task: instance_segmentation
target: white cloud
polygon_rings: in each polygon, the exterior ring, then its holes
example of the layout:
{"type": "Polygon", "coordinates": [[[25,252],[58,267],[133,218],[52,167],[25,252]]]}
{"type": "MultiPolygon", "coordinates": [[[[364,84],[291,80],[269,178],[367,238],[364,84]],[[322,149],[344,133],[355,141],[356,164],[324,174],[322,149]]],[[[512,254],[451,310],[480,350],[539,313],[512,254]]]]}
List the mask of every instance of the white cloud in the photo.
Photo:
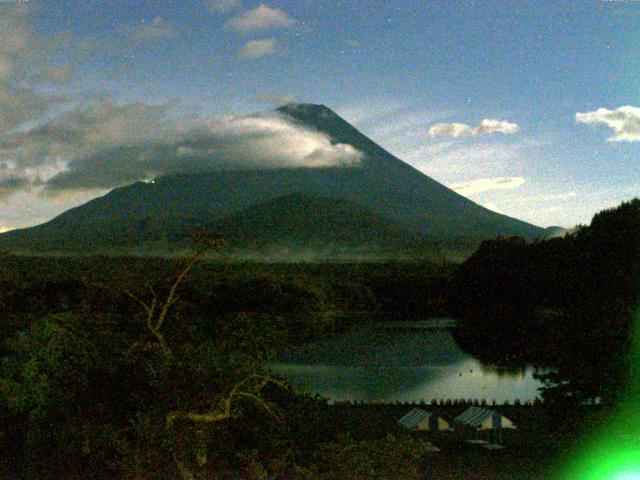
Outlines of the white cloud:
{"type": "Polygon", "coordinates": [[[197,147],[201,154],[209,155],[214,154],[220,157],[217,161],[225,163],[234,168],[239,162],[243,167],[250,166],[260,168],[352,166],[358,164],[362,157],[361,153],[349,144],[333,144],[329,136],[293,122],[287,115],[278,113],[225,117],[208,121],[206,128],[193,135],[186,141],[195,145],[204,139],[205,148],[197,147]]]}
{"type": "Polygon", "coordinates": [[[58,158],[72,159],[93,154],[97,151],[130,145],[148,144],[177,138],[177,132],[169,120],[171,105],[156,106],[139,103],[116,105],[109,98],[70,109],[28,129],[6,135],[0,149],[0,158],[13,158],[16,163],[24,168],[49,164],[58,158]]]}
{"type": "Polygon", "coordinates": [[[356,166],[363,155],[350,145],[332,143],[329,136],[294,123],[287,115],[277,113],[204,119],[189,123],[179,122],[172,113],[173,105],[152,106],[139,103],[118,105],[105,101],[93,105],[78,107],[31,129],[11,135],[0,151],[0,158],[12,158],[11,164],[0,162],[0,178],[8,178],[5,186],[0,183],[0,190],[7,195],[19,189],[42,188],[49,192],[106,189],[144,179],[172,173],[243,169],[356,166]]]}
{"type": "Polygon", "coordinates": [[[0,19],[0,53],[0,81],[15,82],[24,78],[25,72],[28,68],[30,63],[36,59],[38,48],[43,46],[40,40],[29,27],[28,8],[25,2],[13,5],[2,5],[2,15],[0,19]]]}
{"type": "Polygon", "coordinates": [[[51,106],[58,102],[55,97],[46,96],[30,88],[23,88],[19,86],[4,82],[0,82],[0,136],[22,125],[35,120],[48,111],[51,106]]]}
{"type": "Polygon", "coordinates": [[[613,130],[613,134],[606,140],[609,142],[619,142],[624,141],[631,142],[640,141],[640,108],[629,106],[622,106],[614,110],[610,110],[605,108],[599,108],[598,110],[585,113],[576,113],[576,120],[578,123],[593,124],[603,124],[613,130]]]}
{"type": "Polygon", "coordinates": [[[536,142],[524,140],[513,143],[493,142],[489,143],[483,142],[472,145],[453,141],[449,141],[434,143],[424,143],[403,149],[397,149],[398,156],[426,174],[444,183],[459,183],[470,177],[482,178],[505,177],[524,172],[538,154],[534,151],[540,146],[536,142]]]}
{"type": "Polygon", "coordinates": [[[517,124],[506,121],[501,120],[489,119],[482,119],[480,126],[476,129],[478,135],[487,134],[497,133],[508,134],[512,134],[518,132],[520,128],[517,124]]]}
{"type": "Polygon", "coordinates": [[[449,186],[453,190],[462,195],[472,195],[493,190],[508,190],[515,189],[523,185],[527,181],[522,177],[498,177],[494,178],[487,178],[461,183],[454,184],[449,186]]]}
{"type": "Polygon", "coordinates": [[[262,3],[261,5],[232,18],[225,23],[225,27],[244,34],[262,30],[271,29],[287,28],[292,26],[296,22],[284,11],[277,8],[272,8],[262,3]]]}
{"type": "Polygon", "coordinates": [[[0,146],[2,142],[2,135],[24,124],[34,121],[46,112],[54,105],[60,102],[60,98],[52,95],[45,95],[27,84],[30,78],[36,78],[41,75],[50,76],[53,66],[42,71],[42,61],[44,56],[52,48],[52,44],[45,42],[30,29],[29,12],[26,2],[14,5],[2,5],[2,17],[0,17],[0,81],[0,146]]]}
{"type": "Polygon", "coordinates": [[[10,202],[11,208],[0,208],[0,228],[7,230],[22,228],[43,223],[49,220],[53,217],[69,209],[85,203],[95,197],[99,192],[94,192],[90,193],[84,192],[61,195],[54,197],[45,199],[39,195],[22,191],[17,193],[11,197],[10,202]]]}
{"type": "Polygon", "coordinates": [[[176,35],[176,31],[172,23],[165,20],[161,17],[157,16],[150,22],[143,21],[138,25],[124,30],[132,39],[138,42],[142,42],[150,40],[174,38],[176,35]]]}
{"type": "MultiPolygon", "coordinates": [[[[0,208],[0,229],[12,229],[42,222],[113,187],[165,174],[238,169],[353,167],[359,164],[362,154],[350,145],[332,143],[331,138],[313,129],[307,129],[283,114],[254,115],[204,119],[191,116],[180,117],[181,111],[174,104],[152,105],[140,102],[118,103],[101,94],[87,93],[65,98],[56,88],[68,82],[73,68],[55,61],[80,47],[70,35],[63,35],[59,41],[43,40],[32,29],[33,22],[27,12],[26,1],[16,5],[0,5],[0,44],[0,202],[10,201],[10,208],[0,208]]],[[[171,23],[159,17],[145,24],[118,29],[107,36],[93,38],[85,48],[109,54],[120,54],[133,46],[160,38],[172,38],[177,32],[171,23]]],[[[244,21],[232,23],[238,31],[284,27],[294,23],[283,11],[260,6],[253,15],[242,15],[244,21]]],[[[265,53],[277,45],[267,43],[265,53]]]]}
{"type": "Polygon", "coordinates": [[[242,4],[240,0],[214,0],[211,4],[210,9],[215,12],[226,13],[236,10],[242,7],[242,4]]]}
{"type": "MultiPolygon", "coordinates": [[[[90,191],[94,193],[139,180],[166,174],[245,168],[279,168],[349,166],[357,165],[363,155],[350,145],[334,144],[328,136],[302,126],[283,114],[257,115],[215,118],[182,117],[175,104],[152,105],[140,102],[118,103],[103,95],[86,95],[74,100],[36,87],[46,82],[50,87],[67,82],[72,69],[50,62],[54,42],[43,42],[31,30],[25,7],[2,7],[3,16],[0,20],[0,115],[0,197],[28,205],[36,194],[53,195],[48,201],[70,202],[60,199],[90,191]]],[[[143,41],[174,36],[175,31],[169,22],[158,17],[150,23],[116,32],[120,41],[143,41]]],[[[275,39],[248,42],[242,57],[253,58],[276,51],[275,39]]],[[[268,12],[266,24],[284,25],[279,12],[261,5],[256,12],[268,12]]],[[[9,213],[3,211],[0,216],[3,225],[7,225],[9,213]]],[[[41,218],[44,214],[35,212],[27,217],[32,219],[41,218]]]]}
{"type": "MultiPolygon", "coordinates": [[[[516,141],[484,135],[473,142],[460,142],[450,138],[444,138],[442,142],[426,141],[425,134],[426,127],[438,119],[449,118],[457,114],[453,111],[434,111],[415,105],[406,105],[383,99],[342,107],[338,112],[376,142],[401,159],[429,176],[446,185],[457,185],[469,183],[468,178],[508,178],[519,176],[526,178],[531,172],[530,167],[533,159],[540,155],[536,150],[542,145],[540,141],[526,138],[516,141]]],[[[489,121],[479,124],[477,128],[484,132],[491,131],[505,126],[489,121]]],[[[505,195],[505,189],[496,191],[496,195],[505,195]]]]}
{"type": "Polygon", "coordinates": [[[272,38],[267,39],[257,40],[252,40],[244,44],[240,49],[238,55],[238,59],[251,60],[276,53],[277,47],[277,41],[272,38]]]}
{"type": "Polygon", "coordinates": [[[478,127],[472,127],[466,124],[460,123],[438,123],[434,125],[429,129],[428,133],[430,137],[446,136],[454,138],[466,136],[474,136],[497,133],[508,134],[512,134],[518,132],[520,128],[517,124],[502,120],[488,119],[483,119],[478,127]]]}
{"type": "MultiPolygon", "coordinates": [[[[589,224],[594,214],[603,209],[615,207],[623,201],[627,201],[640,191],[640,184],[633,182],[622,185],[595,185],[589,182],[579,185],[577,191],[565,191],[552,189],[539,191],[528,189],[529,195],[522,195],[520,191],[497,191],[480,197],[475,201],[490,208],[488,203],[492,201],[506,214],[542,226],[559,225],[567,228],[571,228],[578,224],[589,224]]],[[[549,187],[549,183],[538,186],[542,188],[549,187]]],[[[557,184],[555,188],[562,188],[563,184],[557,184]]]]}
{"type": "Polygon", "coordinates": [[[442,136],[447,136],[455,138],[462,136],[469,136],[474,135],[474,129],[467,124],[457,123],[437,123],[430,128],[428,132],[429,136],[433,137],[442,136]]]}
{"type": "Polygon", "coordinates": [[[480,202],[481,205],[488,209],[497,213],[504,214],[506,214],[501,209],[495,202],[491,201],[486,201],[488,202],[480,202]]]}
{"type": "Polygon", "coordinates": [[[383,147],[397,155],[404,160],[408,160],[404,154],[419,148],[424,145],[424,136],[425,126],[437,119],[449,114],[449,112],[427,110],[414,105],[400,103],[396,101],[380,100],[369,100],[362,103],[343,107],[338,110],[338,114],[354,125],[365,134],[383,147]]]}

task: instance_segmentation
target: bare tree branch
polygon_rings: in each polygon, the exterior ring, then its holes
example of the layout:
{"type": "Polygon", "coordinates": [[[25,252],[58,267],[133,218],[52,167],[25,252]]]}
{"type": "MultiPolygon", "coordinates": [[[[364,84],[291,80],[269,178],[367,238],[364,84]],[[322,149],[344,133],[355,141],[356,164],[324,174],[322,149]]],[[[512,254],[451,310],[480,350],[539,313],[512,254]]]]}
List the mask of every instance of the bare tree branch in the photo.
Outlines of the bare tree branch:
{"type": "Polygon", "coordinates": [[[263,375],[253,373],[237,382],[228,394],[220,400],[220,407],[211,411],[203,413],[178,411],[170,412],[166,417],[167,426],[172,426],[175,421],[181,419],[195,422],[212,423],[218,422],[233,417],[234,400],[241,398],[250,399],[277,419],[281,421],[281,417],[277,413],[260,395],[261,392],[267,384],[272,383],[286,389],[289,385],[273,377],[269,374],[263,375]],[[258,380],[258,384],[251,386],[245,385],[252,380],[258,380]]]}

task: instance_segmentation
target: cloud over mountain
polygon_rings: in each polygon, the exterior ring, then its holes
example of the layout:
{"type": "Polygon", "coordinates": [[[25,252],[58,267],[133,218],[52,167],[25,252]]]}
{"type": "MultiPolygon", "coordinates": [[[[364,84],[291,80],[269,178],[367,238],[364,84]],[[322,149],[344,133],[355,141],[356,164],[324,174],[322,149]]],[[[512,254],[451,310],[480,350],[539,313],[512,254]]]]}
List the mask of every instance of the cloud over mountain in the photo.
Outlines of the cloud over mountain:
{"type": "MultiPolygon", "coordinates": [[[[21,5],[3,7],[4,16],[0,20],[0,122],[0,196],[5,198],[21,191],[52,193],[77,190],[102,190],[165,174],[226,169],[354,166],[363,155],[350,145],[333,144],[329,136],[298,124],[284,114],[265,114],[219,117],[183,118],[175,102],[156,105],[143,102],[117,102],[102,93],[71,97],[61,94],[58,87],[68,85],[72,69],[69,65],[52,62],[52,44],[43,41],[31,30],[27,8],[21,5]]],[[[236,23],[240,30],[284,26],[293,22],[283,11],[262,5],[256,9],[245,12],[236,23]]],[[[176,33],[172,24],[157,16],[153,21],[116,31],[133,42],[173,37],[176,33]]],[[[248,42],[241,53],[244,58],[256,58],[276,51],[275,39],[248,42]]]]}
{"type": "Polygon", "coordinates": [[[624,141],[631,142],[640,141],[640,108],[629,106],[622,106],[614,110],[610,110],[605,108],[599,108],[598,110],[584,113],[576,113],[576,120],[578,123],[591,124],[603,124],[613,130],[613,134],[606,140],[609,142],[620,142],[624,141]]]}
{"type": "Polygon", "coordinates": [[[167,174],[236,169],[248,169],[347,166],[356,165],[363,156],[351,145],[333,144],[328,136],[295,123],[287,115],[277,113],[209,118],[195,122],[183,123],[172,115],[172,105],[152,106],[140,103],[120,105],[105,101],[66,112],[37,127],[10,136],[0,152],[0,156],[14,158],[10,171],[11,178],[20,179],[22,188],[28,184],[50,191],[93,189],[106,189],[143,179],[167,174]]]}

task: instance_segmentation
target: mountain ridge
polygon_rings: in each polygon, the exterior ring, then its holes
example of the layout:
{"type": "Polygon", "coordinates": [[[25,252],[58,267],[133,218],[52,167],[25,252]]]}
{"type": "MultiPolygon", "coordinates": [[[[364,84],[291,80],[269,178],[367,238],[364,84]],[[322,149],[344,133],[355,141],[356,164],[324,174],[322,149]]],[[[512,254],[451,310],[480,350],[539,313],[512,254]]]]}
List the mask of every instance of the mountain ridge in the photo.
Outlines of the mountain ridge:
{"type": "Polygon", "coordinates": [[[329,136],[333,143],[348,143],[365,155],[359,165],[346,167],[248,169],[182,174],[159,177],[153,182],[139,182],[117,188],[102,196],[65,212],[50,221],[38,226],[0,234],[0,248],[12,248],[20,244],[35,251],[62,250],[90,250],[100,247],[121,246],[148,242],[138,227],[146,219],[167,216],[194,226],[206,226],[244,211],[289,195],[298,195],[331,201],[344,201],[355,210],[362,208],[375,217],[396,225],[396,229],[424,238],[488,238],[500,235],[518,235],[535,239],[543,234],[542,228],[491,211],[456,193],[397,158],[364,135],[330,109],[322,105],[292,104],[276,109],[292,121],[329,136]]]}

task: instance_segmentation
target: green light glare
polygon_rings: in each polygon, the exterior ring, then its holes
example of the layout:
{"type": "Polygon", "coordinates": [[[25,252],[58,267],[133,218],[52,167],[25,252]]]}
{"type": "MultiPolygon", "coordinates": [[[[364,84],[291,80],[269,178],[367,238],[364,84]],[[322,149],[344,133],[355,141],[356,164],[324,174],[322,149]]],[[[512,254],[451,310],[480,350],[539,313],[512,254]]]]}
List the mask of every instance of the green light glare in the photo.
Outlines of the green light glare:
{"type": "Polygon", "coordinates": [[[614,480],[640,480],[640,473],[623,473],[621,474],[616,476],[614,480]]]}
{"type": "Polygon", "coordinates": [[[632,346],[627,363],[628,381],[626,389],[618,406],[608,417],[603,427],[590,439],[585,444],[577,457],[570,462],[561,478],[565,480],[640,480],[640,309],[635,320],[632,335],[632,346]]]}
{"type": "Polygon", "coordinates": [[[569,473],[566,478],[573,480],[640,480],[640,454],[636,449],[632,450],[620,450],[620,448],[613,445],[607,450],[599,448],[594,448],[589,449],[583,459],[579,462],[580,468],[569,473]]]}

